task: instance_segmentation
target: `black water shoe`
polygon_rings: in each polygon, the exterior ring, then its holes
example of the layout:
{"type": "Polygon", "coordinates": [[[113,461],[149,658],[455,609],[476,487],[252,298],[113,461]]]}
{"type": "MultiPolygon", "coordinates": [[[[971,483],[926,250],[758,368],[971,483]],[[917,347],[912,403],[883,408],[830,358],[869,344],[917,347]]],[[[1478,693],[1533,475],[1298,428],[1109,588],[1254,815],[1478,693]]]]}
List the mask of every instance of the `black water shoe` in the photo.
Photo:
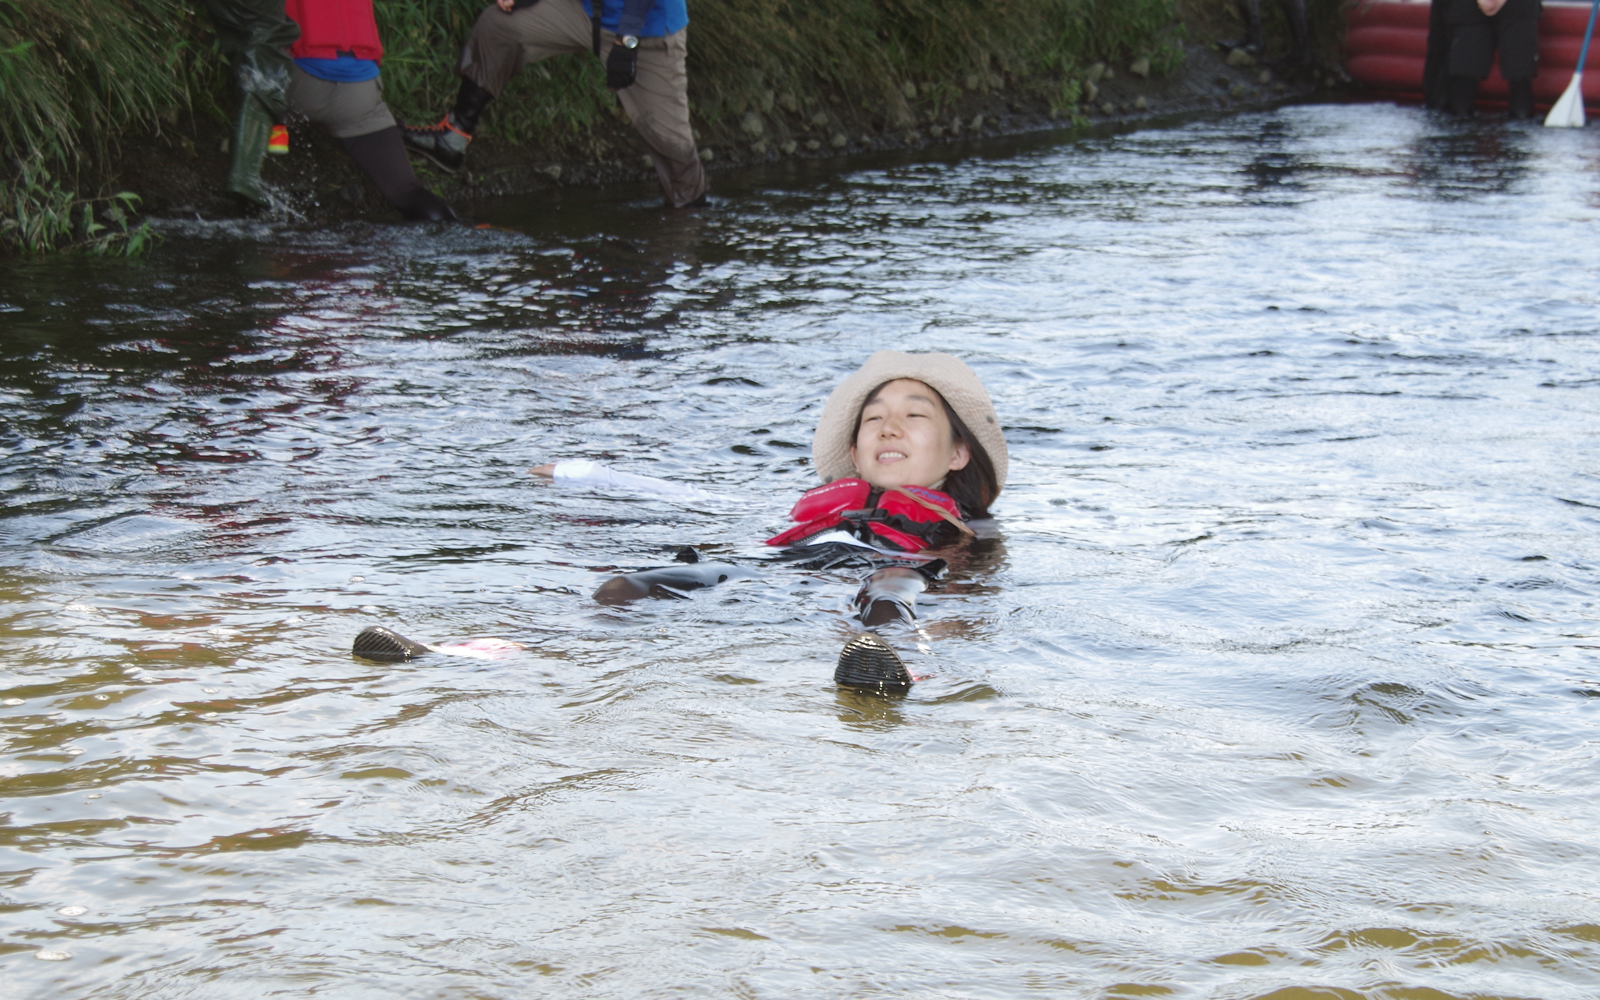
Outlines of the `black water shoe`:
{"type": "Polygon", "coordinates": [[[367,659],[385,662],[405,661],[429,652],[429,647],[409,639],[387,628],[371,626],[358,633],[351,650],[353,655],[367,659]]]}
{"type": "Polygon", "coordinates": [[[912,678],[897,653],[875,634],[869,632],[857,635],[847,642],[840,654],[835,673],[835,683],[841,686],[882,694],[903,694],[912,686],[912,678]]]}
{"type": "Polygon", "coordinates": [[[459,172],[464,165],[465,153],[472,137],[469,133],[456,127],[449,115],[433,126],[399,125],[402,141],[407,150],[422,156],[449,173],[459,172]]]}

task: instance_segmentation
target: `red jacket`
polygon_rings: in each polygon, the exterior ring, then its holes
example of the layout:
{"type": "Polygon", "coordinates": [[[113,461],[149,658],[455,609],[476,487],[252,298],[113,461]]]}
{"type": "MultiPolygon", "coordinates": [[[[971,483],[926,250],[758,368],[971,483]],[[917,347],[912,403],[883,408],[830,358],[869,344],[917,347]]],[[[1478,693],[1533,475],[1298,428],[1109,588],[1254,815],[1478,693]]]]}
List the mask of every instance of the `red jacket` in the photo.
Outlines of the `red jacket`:
{"type": "Polygon", "coordinates": [[[285,0],[286,14],[301,27],[301,37],[289,50],[292,58],[337,58],[340,52],[352,52],[357,58],[381,61],[383,51],[373,14],[373,0],[285,0]]]}

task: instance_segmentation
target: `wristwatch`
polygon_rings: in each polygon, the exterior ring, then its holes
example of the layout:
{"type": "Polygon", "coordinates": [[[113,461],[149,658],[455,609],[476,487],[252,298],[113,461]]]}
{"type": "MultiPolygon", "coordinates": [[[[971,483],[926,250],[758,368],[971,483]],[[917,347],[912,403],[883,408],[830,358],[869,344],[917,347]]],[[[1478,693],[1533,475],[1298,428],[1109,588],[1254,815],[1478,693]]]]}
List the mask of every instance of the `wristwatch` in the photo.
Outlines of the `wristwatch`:
{"type": "Polygon", "coordinates": [[[621,44],[626,48],[631,50],[637,48],[639,44],[639,37],[632,35],[624,35],[621,39],[621,44]]]}

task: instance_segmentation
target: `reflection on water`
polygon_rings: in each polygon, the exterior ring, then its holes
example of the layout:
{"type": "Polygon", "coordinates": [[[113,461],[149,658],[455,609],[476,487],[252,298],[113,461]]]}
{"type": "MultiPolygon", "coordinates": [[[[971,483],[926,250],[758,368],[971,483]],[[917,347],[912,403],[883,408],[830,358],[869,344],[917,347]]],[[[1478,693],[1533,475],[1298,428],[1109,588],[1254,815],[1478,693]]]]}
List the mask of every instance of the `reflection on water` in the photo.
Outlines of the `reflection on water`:
{"type": "Polygon", "coordinates": [[[714,210],[666,215],[644,193],[477,206],[494,230],[352,226],[330,231],[167,223],[168,242],[147,261],[51,260],[0,264],[0,651],[0,957],[10,996],[860,996],[1593,997],[1600,989],[1596,755],[1600,469],[1594,459],[1600,345],[1597,140],[1591,132],[1438,122],[1413,109],[1324,105],[1053,144],[1028,139],[933,163],[887,158],[832,177],[789,166],[727,180],[714,210]],[[865,699],[830,684],[850,575],[781,571],[626,610],[587,599],[601,573],[664,562],[685,543],[717,559],[752,557],[809,478],[810,428],[831,385],[878,347],[953,350],[972,361],[994,393],[1014,454],[995,544],[956,568],[918,627],[895,636],[923,681],[903,700],[865,699]],[[723,500],[689,502],[575,493],[529,481],[529,464],[578,456],[698,484],[723,500]],[[351,659],[350,638],[373,622],[434,640],[508,636],[526,647],[500,660],[434,657],[388,667],[351,659]]]}

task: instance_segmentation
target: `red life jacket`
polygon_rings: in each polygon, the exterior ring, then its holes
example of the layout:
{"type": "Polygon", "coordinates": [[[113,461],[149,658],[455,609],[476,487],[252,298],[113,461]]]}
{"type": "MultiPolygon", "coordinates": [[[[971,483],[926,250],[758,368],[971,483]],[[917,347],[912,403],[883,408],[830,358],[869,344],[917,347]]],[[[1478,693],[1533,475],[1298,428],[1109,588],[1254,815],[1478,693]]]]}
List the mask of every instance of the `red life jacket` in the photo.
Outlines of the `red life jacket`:
{"type": "MultiPolygon", "coordinates": [[[[811,537],[832,529],[841,529],[870,544],[915,552],[936,547],[938,536],[947,534],[948,515],[960,523],[961,515],[957,503],[945,493],[921,487],[911,486],[890,490],[878,490],[862,479],[838,479],[804,493],[791,512],[791,519],[801,523],[766,541],[767,545],[782,546],[802,544],[811,537]]],[[[961,530],[969,532],[962,523],[961,530]]]]}
{"type": "Polygon", "coordinates": [[[301,27],[301,37],[290,49],[290,57],[334,59],[341,52],[352,52],[357,58],[381,61],[383,53],[373,12],[373,0],[286,0],[285,9],[288,16],[301,27]]]}

